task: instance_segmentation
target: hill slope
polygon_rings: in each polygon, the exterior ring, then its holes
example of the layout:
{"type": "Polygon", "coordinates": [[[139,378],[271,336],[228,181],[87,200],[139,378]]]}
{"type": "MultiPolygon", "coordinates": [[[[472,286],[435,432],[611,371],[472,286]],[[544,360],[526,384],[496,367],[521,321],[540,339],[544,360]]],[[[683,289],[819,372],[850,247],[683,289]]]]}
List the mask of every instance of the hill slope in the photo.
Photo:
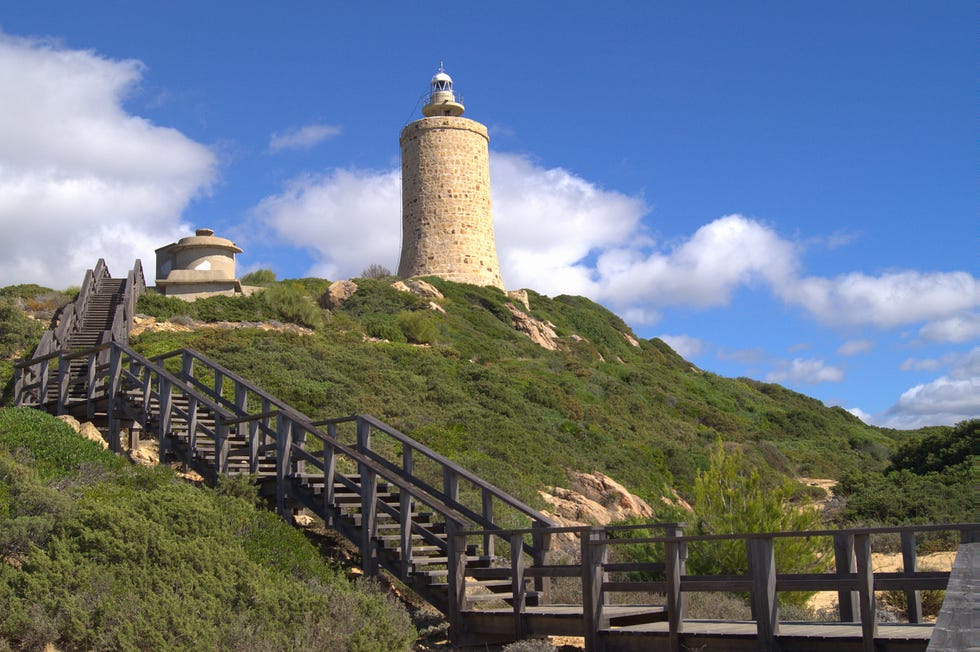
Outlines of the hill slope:
{"type": "Polygon", "coordinates": [[[583,297],[546,297],[529,291],[529,311],[499,290],[427,279],[443,296],[432,300],[391,288],[392,279],[355,279],[359,289],[344,303],[326,312],[312,303],[328,286],[321,278],[279,283],[275,300],[263,299],[263,293],[247,299],[215,298],[188,304],[152,295],[141,300],[138,310],[162,319],[257,320],[294,315],[318,328],[310,335],[248,329],[145,333],[134,340],[135,347],[149,356],[183,346],[198,349],[316,418],[369,412],[525,499],[535,501],[538,486],[563,484],[567,470],[601,471],[615,477],[645,498],[654,499],[675,487],[685,494],[718,438],[744,449],[747,458],[770,474],[833,477],[846,470],[883,468],[891,451],[907,434],[867,426],[851,414],[776,385],[745,379],[728,379],[696,368],[659,340],[638,340],[623,321],[607,310],[583,297]],[[515,309],[549,326],[557,336],[558,351],[547,350],[516,329],[515,309]]]}

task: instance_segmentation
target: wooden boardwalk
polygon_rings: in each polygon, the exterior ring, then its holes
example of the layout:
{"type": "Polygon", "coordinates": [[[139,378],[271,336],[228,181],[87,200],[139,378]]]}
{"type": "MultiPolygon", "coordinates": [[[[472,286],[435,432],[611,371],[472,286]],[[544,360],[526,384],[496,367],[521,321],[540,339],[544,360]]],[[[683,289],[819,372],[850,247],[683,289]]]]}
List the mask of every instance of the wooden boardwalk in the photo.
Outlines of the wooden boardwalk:
{"type": "Polygon", "coordinates": [[[358,546],[365,574],[389,573],[447,616],[453,641],[460,645],[505,642],[546,635],[584,636],[588,651],[653,650],[925,650],[934,626],[922,623],[920,591],[945,588],[950,575],[917,569],[917,536],[936,531],[955,531],[971,552],[980,526],[968,524],[685,537],[682,524],[666,523],[624,527],[558,527],[551,519],[369,414],[314,420],[193,349],[182,349],[147,359],[126,345],[137,298],[144,288],[139,261],[125,280],[111,278],[100,260],[55,330],[46,333],[33,357],[15,366],[15,403],[96,422],[114,451],[136,448],[149,437],[157,440],[162,462],[181,460],[213,483],[221,475],[253,474],[284,519],[306,509],[358,546]],[[824,537],[833,553],[833,571],[792,575],[776,573],[777,539],[824,537]],[[839,623],[781,623],[776,595],[786,591],[837,591],[839,623]],[[688,548],[722,540],[744,546],[749,565],[741,575],[691,576],[685,570],[688,548]],[[743,593],[751,597],[753,621],[700,621],[687,618],[687,599],[691,592],[743,593]],[[877,623],[876,591],[904,591],[909,625],[877,623]],[[904,564],[901,572],[875,573],[870,553],[880,538],[900,539],[904,564]],[[657,546],[663,557],[657,562],[634,563],[615,561],[616,548],[624,544],[657,546]],[[578,540],[578,561],[555,564],[551,543],[560,535],[578,540]],[[579,587],[577,604],[554,604],[551,587],[555,581],[579,587]],[[647,604],[617,605],[614,595],[646,596],[647,604]],[[646,538],[623,538],[626,530],[644,529],[646,538]]]}

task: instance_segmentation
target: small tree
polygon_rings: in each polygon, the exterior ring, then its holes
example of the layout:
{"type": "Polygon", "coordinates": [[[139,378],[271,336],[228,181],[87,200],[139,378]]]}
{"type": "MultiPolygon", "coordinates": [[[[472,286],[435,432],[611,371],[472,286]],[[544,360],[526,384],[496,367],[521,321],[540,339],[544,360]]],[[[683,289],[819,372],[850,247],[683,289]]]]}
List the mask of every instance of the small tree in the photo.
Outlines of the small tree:
{"type": "MultiPolygon", "coordinates": [[[[794,490],[792,482],[786,481],[774,487],[763,487],[758,469],[749,467],[740,450],[728,453],[720,440],[711,455],[708,469],[699,472],[694,485],[695,534],[729,534],[759,532],[800,531],[821,529],[822,521],[818,509],[793,504],[791,500],[794,490]]],[[[774,545],[777,571],[783,573],[822,572],[830,566],[830,540],[826,537],[792,538],[776,538],[774,545]]],[[[688,572],[695,574],[738,574],[747,570],[746,548],[743,540],[696,542],[689,547],[688,572]]],[[[795,604],[805,603],[808,594],[782,594],[783,602],[795,604]]]]}
{"type": "Polygon", "coordinates": [[[361,276],[368,279],[381,278],[392,276],[392,272],[386,267],[380,264],[374,263],[371,264],[363,270],[361,276]]]}

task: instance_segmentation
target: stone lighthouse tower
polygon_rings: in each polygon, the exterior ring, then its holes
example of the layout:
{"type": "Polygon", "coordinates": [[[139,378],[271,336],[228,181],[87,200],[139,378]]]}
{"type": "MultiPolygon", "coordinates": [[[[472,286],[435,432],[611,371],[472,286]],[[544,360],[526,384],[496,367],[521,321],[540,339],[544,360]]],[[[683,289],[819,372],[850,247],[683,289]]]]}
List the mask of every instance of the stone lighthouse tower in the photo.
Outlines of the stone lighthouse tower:
{"type": "Polygon", "coordinates": [[[402,245],[398,273],[402,277],[433,275],[452,281],[503,288],[496,251],[492,219],[488,151],[488,133],[485,125],[463,117],[464,107],[454,93],[452,79],[441,67],[432,79],[429,100],[421,111],[425,117],[407,125],[400,134],[402,161],[402,245]]]}

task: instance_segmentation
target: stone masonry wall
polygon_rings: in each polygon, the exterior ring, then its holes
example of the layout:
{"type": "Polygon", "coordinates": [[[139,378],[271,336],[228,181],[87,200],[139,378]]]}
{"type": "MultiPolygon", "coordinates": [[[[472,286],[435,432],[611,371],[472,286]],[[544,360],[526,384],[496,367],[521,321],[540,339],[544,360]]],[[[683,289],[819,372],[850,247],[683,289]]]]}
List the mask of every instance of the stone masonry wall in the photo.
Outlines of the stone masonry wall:
{"type": "Polygon", "coordinates": [[[503,288],[495,246],[491,205],[487,128],[480,123],[461,117],[440,116],[421,119],[406,126],[401,132],[403,221],[402,228],[402,247],[398,273],[402,277],[433,275],[452,281],[503,288]]]}

